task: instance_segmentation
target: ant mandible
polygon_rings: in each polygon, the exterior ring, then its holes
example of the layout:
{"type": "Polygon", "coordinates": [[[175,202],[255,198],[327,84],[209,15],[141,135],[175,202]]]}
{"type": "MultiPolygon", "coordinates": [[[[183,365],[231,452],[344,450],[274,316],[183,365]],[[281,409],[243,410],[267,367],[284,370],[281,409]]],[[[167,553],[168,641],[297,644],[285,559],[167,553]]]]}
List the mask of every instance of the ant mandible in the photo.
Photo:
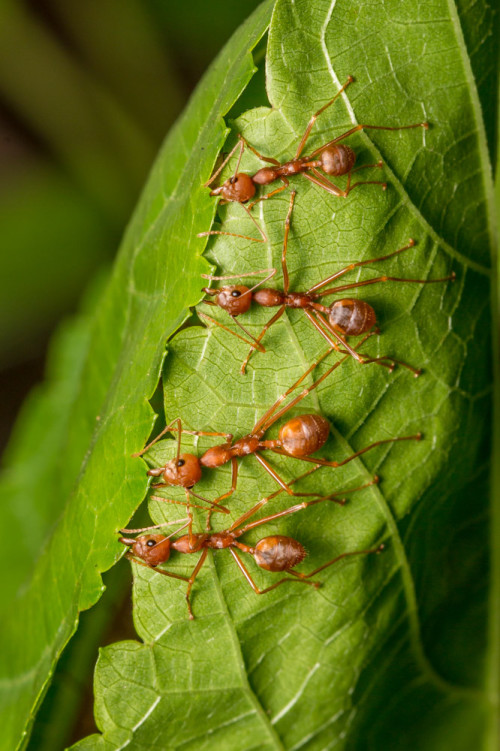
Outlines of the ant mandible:
{"type": "MultiPolygon", "coordinates": [[[[359,124],[321,146],[307,156],[301,157],[315,121],[327,108],[331,106],[355,79],[350,75],[346,82],[332,99],[313,114],[300,141],[294,158],[284,163],[261,154],[247,142],[240,133],[238,142],[226,158],[203,187],[208,187],[217,177],[236,151],[240,151],[234,174],[220,186],[211,190],[210,195],[223,197],[221,203],[237,202],[243,205],[254,197],[257,185],[267,185],[279,179],[283,185],[252,202],[248,207],[249,211],[257,202],[265,200],[285,189],[289,184],[288,177],[301,174],[311,182],[337,197],[347,197],[355,187],[365,184],[379,184],[385,191],[386,183],[378,181],[361,181],[351,184],[351,175],[362,169],[374,167],[382,167],[382,162],[366,165],[353,169],[356,159],[356,155],[352,148],[339,142],[356,132],[369,129],[394,131],[398,130],[430,127],[427,122],[395,127],[363,124],[359,124]],[[249,148],[258,158],[272,165],[259,170],[252,176],[238,172],[241,159],[245,147],[249,148]],[[347,185],[343,190],[325,177],[319,170],[330,176],[338,176],[347,175],[347,185]]],[[[215,231],[199,233],[199,237],[214,234],[232,234],[215,231]]],[[[257,227],[266,241],[263,231],[257,227]]]]}
{"type": "MultiPolygon", "coordinates": [[[[283,314],[287,308],[302,309],[316,330],[324,337],[331,347],[338,349],[339,344],[361,363],[373,362],[374,358],[366,359],[348,344],[343,337],[365,334],[376,325],[376,316],[373,307],[359,298],[346,298],[336,300],[329,307],[318,303],[319,298],[357,288],[384,282],[427,284],[454,281],[455,272],[448,277],[428,280],[381,276],[360,282],[322,289],[333,281],[356,268],[387,260],[415,246],[415,241],[411,238],[407,245],[385,256],[352,263],[311,287],[305,292],[289,292],[289,276],[286,259],[291,216],[296,193],[292,190],[285,226],[281,263],[283,276],[283,291],[260,287],[276,273],[276,269],[268,269],[241,275],[217,276],[202,274],[203,278],[211,280],[227,280],[266,273],[267,277],[251,288],[243,285],[224,286],[220,288],[202,288],[205,293],[216,298],[214,302],[208,300],[202,301],[208,305],[216,305],[226,311],[233,320],[251,340],[250,342],[200,311],[200,317],[223,328],[249,344],[251,348],[241,367],[241,374],[245,373],[246,367],[254,350],[265,351],[261,342],[267,331],[283,314]],[[263,307],[278,307],[279,309],[265,325],[258,336],[254,337],[237,321],[237,316],[248,311],[253,301],[263,307]]],[[[413,372],[416,378],[422,371],[390,357],[384,356],[377,359],[381,365],[385,359],[399,364],[413,372]]]]}
{"type": "MultiPolygon", "coordinates": [[[[379,445],[406,440],[420,440],[422,434],[378,440],[341,461],[330,461],[309,456],[321,448],[327,440],[330,430],[328,421],[319,414],[299,415],[287,421],[280,429],[278,438],[274,440],[262,440],[265,432],[287,412],[321,384],[328,376],[348,358],[347,354],[330,367],[310,386],[304,389],[285,406],[278,409],[283,402],[332,350],[329,349],[283,394],[276,401],[255,424],[249,434],[233,442],[233,434],[216,432],[185,430],[179,418],[168,424],[154,440],[133,456],[141,456],[164,435],[170,431],[178,433],[177,456],[163,466],[149,469],[148,476],[162,477],[163,482],[156,484],[153,488],[175,486],[185,487],[189,508],[189,493],[206,500],[193,492],[192,488],[202,477],[202,468],[217,468],[231,461],[232,479],[231,488],[213,501],[211,505],[216,505],[234,493],[237,485],[238,471],[237,459],[252,454],[283,490],[292,496],[311,496],[311,493],[296,493],[260,454],[264,450],[270,450],[277,454],[313,463],[318,466],[340,467],[379,445]],[[226,443],[207,449],[200,458],[192,454],[180,452],[180,433],[201,436],[225,436],[226,443]]],[[[206,529],[209,529],[211,511],[209,510],[206,529]]],[[[366,337],[357,346],[365,341],[366,337]]]]}
{"type": "MultiPolygon", "coordinates": [[[[295,539],[281,535],[275,535],[263,538],[252,547],[237,541],[239,537],[249,530],[276,519],[332,498],[320,498],[315,500],[301,503],[282,511],[242,526],[243,522],[260,507],[259,504],[251,511],[238,518],[229,529],[214,533],[192,533],[192,518],[175,532],[168,536],[159,534],[145,535],[135,538],[119,538],[120,542],[130,547],[132,552],[125,554],[128,559],[168,577],[187,582],[186,599],[190,619],[194,618],[190,601],[190,596],[193,584],[206,559],[209,550],[228,549],[245,578],[256,594],[264,594],[287,582],[297,582],[311,585],[316,589],[320,587],[320,582],[312,582],[308,580],[324,569],[349,556],[378,553],[384,548],[383,544],[371,549],[345,552],[306,574],[291,570],[303,561],[307,554],[305,548],[295,539]],[[274,572],[286,572],[296,578],[286,577],[263,589],[258,588],[236,550],[252,555],[259,568],[274,572]],[[170,556],[171,549],[187,555],[203,551],[191,575],[187,577],[157,568],[159,564],[167,562],[170,556]],[[187,527],[189,532],[175,540],[170,539],[178,532],[187,527]]],[[[373,482],[342,492],[349,493],[366,487],[373,482]]]]}

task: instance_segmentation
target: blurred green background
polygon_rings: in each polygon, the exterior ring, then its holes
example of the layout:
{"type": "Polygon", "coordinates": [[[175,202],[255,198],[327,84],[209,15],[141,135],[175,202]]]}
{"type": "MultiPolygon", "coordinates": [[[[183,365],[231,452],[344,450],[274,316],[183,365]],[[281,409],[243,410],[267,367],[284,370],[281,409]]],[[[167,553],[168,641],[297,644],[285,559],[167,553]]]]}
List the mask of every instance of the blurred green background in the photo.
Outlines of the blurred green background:
{"type": "Polygon", "coordinates": [[[260,0],[191,0],[189,5],[177,0],[0,0],[0,250],[2,261],[0,279],[0,389],[1,395],[0,450],[5,446],[14,418],[27,391],[43,376],[45,352],[50,335],[62,317],[76,310],[83,290],[99,268],[109,266],[161,141],[185,104],[202,73],[236,27],[254,10],[260,0]]]}
{"type": "MultiPolygon", "coordinates": [[[[248,17],[261,0],[191,0],[189,5],[179,0],[0,0],[0,251],[1,255],[0,294],[0,454],[7,444],[15,417],[28,391],[43,378],[48,343],[59,322],[77,310],[83,293],[95,277],[102,279],[110,267],[122,235],[160,145],[205,70],[234,30],[248,17]]],[[[78,632],[66,648],[34,726],[29,751],[59,751],[94,731],[92,678],[98,646],[135,636],[131,616],[129,567],[121,565],[104,574],[106,593],[96,607],[82,614],[78,632]]]]}

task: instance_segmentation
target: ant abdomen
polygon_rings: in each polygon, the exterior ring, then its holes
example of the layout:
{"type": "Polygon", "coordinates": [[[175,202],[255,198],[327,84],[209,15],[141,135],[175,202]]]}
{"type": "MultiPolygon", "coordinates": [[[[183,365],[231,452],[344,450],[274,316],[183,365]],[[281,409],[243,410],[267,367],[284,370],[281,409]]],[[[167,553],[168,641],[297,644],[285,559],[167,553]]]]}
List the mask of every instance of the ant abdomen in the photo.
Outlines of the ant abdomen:
{"type": "Polygon", "coordinates": [[[282,427],[279,433],[279,439],[281,447],[289,454],[296,457],[304,456],[308,456],[322,447],[328,438],[330,427],[328,421],[322,416],[315,414],[309,414],[307,415],[301,415],[291,419],[282,427]]]}
{"type": "Polygon", "coordinates": [[[356,336],[367,332],[376,324],[376,317],[375,312],[369,304],[359,299],[343,299],[335,301],[330,307],[329,317],[330,325],[338,332],[347,336],[356,336]]]}
{"type": "Polygon", "coordinates": [[[132,544],[132,551],[134,555],[143,560],[149,565],[154,567],[162,563],[167,562],[170,556],[170,541],[166,536],[159,534],[154,535],[144,535],[139,537],[132,541],[122,538],[119,540],[125,544],[132,544]]]}
{"type": "MultiPolygon", "coordinates": [[[[162,470],[163,479],[166,484],[188,488],[190,488],[197,483],[201,479],[202,473],[200,462],[197,456],[190,454],[180,454],[179,457],[168,462],[162,470]]],[[[154,476],[158,476],[158,470],[149,470],[148,474],[154,476]]]]}
{"type": "Polygon", "coordinates": [[[322,151],[320,155],[321,164],[321,168],[326,174],[334,176],[344,175],[351,171],[356,161],[356,154],[348,145],[339,144],[327,148],[322,151]]]}
{"type": "Polygon", "coordinates": [[[276,572],[289,570],[302,562],[305,558],[307,554],[303,546],[295,539],[280,535],[276,535],[261,539],[254,547],[254,558],[257,564],[262,568],[269,571],[276,572]]]}

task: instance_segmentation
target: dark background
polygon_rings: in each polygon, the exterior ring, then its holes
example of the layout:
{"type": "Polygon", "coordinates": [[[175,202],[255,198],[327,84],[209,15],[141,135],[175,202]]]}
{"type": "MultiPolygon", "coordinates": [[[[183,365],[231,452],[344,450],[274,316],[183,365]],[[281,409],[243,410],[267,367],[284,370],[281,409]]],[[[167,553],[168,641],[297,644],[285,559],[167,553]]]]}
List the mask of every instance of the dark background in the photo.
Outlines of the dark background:
{"type": "Polygon", "coordinates": [[[29,388],[43,377],[46,348],[52,332],[62,318],[77,309],[82,292],[99,268],[110,264],[161,141],[183,107],[207,66],[234,30],[257,6],[260,0],[190,0],[189,4],[174,0],[0,0],[0,250],[3,268],[0,277],[0,453],[5,447],[16,414],[29,388]]]}

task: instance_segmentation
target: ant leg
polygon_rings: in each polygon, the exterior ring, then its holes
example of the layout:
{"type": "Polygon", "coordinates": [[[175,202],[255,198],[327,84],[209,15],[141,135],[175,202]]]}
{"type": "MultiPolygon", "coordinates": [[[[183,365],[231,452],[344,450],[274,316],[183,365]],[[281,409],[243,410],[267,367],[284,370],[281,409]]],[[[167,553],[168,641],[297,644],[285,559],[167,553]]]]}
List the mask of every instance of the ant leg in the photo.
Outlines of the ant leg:
{"type": "Polygon", "coordinates": [[[348,86],[348,85],[354,81],[354,77],[349,76],[346,82],[332,99],[319,109],[316,113],[312,115],[297,149],[294,159],[298,159],[302,152],[310,135],[313,126],[317,118],[329,107],[333,104],[348,86]]]}
{"type": "MultiPolygon", "coordinates": [[[[414,239],[410,238],[408,244],[387,255],[371,259],[351,263],[347,266],[339,271],[333,274],[307,290],[307,294],[311,294],[315,292],[346,273],[358,267],[364,266],[378,262],[387,260],[415,246],[416,243],[414,239]]],[[[340,288],[332,288],[332,290],[325,290],[318,294],[317,297],[321,297],[330,294],[339,289],[340,288]]]]}
{"type": "Polygon", "coordinates": [[[329,461],[323,459],[312,457],[303,456],[299,457],[293,457],[282,449],[278,448],[271,448],[272,451],[277,454],[321,465],[322,466],[330,466],[334,468],[340,467],[344,465],[365,453],[380,445],[410,440],[420,441],[422,437],[421,432],[414,435],[381,440],[373,443],[348,457],[348,458],[339,462],[329,461]]]}
{"type": "Polygon", "coordinates": [[[259,197],[259,198],[249,204],[247,208],[250,212],[254,206],[260,202],[267,200],[271,197],[281,192],[286,189],[289,185],[289,181],[283,176],[279,176],[279,179],[282,181],[283,185],[264,195],[259,197]]]}
{"type": "MultiPolygon", "coordinates": [[[[336,369],[350,356],[350,352],[339,348],[339,352],[346,356],[337,361],[316,381],[311,386],[306,388],[287,405],[278,412],[273,414],[274,411],[284,399],[288,395],[294,390],[307,375],[312,372],[323,359],[333,351],[331,347],[314,363],[308,369],[295,384],[290,387],[285,394],[281,395],[275,403],[257,423],[252,432],[254,434],[260,433],[261,435],[284,414],[298,403],[317,387],[336,369]]],[[[373,335],[373,332],[368,332],[361,341],[357,343],[353,351],[357,349],[369,338],[373,335]]],[[[393,366],[386,365],[392,370],[393,366]]],[[[376,361],[373,357],[370,361],[376,361]]],[[[270,448],[273,446],[265,446],[270,448]]]]}
{"type": "Polygon", "coordinates": [[[329,147],[339,142],[356,132],[368,129],[383,130],[400,131],[398,130],[412,129],[422,127],[427,130],[429,126],[428,122],[424,122],[403,126],[394,127],[386,126],[382,126],[362,124],[355,126],[344,133],[328,142],[317,149],[311,154],[309,158],[313,158],[329,147]]]}
{"type": "MultiPolygon", "coordinates": [[[[246,339],[238,333],[233,331],[220,322],[201,312],[197,311],[199,317],[221,328],[251,346],[252,350],[257,349],[261,352],[266,352],[265,347],[257,341],[255,337],[243,327],[243,325],[239,322],[235,316],[230,316],[233,321],[237,324],[240,329],[244,331],[251,341],[246,339]]],[[[204,302],[210,302],[209,300],[204,302]]]]}
{"type": "Polygon", "coordinates": [[[346,197],[345,191],[340,188],[329,181],[325,178],[318,172],[314,170],[316,176],[314,176],[305,172],[302,173],[304,177],[314,184],[324,189],[329,193],[337,197],[346,197]]]}
{"type": "Polygon", "coordinates": [[[380,544],[378,547],[366,550],[346,552],[329,561],[308,574],[304,574],[290,570],[289,573],[297,577],[302,581],[310,578],[326,568],[347,557],[359,555],[378,554],[385,548],[384,544],[380,544]]]}
{"type": "Polygon", "coordinates": [[[180,437],[183,432],[187,432],[182,429],[182,422],[180,418],[176,418],[176,419],[172,421],[149,443],[140,451],[133,454],[132,455],[133,458],[142,456],[145,453],[155,444],[168,432],[178,431],[177,459],[180,454],[180,437]],[[176,428],[172,427],[177,424],[176,428]]]}
{"type": "Polygon", "coordinates": [[[284,236],[281,261],[283,278],[283,290],[286,295],[289,291],[289,277],[286,259],[291,216],[295,200],[296,192],[294,189],[291,193],[289,207],[285,222],[284,236]]]}
{"type": "Polygon", "coordinates": [[[215,275],[201,274],[202,278],[210,280],[210,281],[217,280],[241,279],[253,276],[258,276],[263,274],[267,274],[267,276],[243,294],[245,295],[250,293],[261,285],[265,283],[273,277],[277,272],[277,268],[270,268],[252,272],[234,275],[214,276],[215,275]]]}
{"type": "MultiPolygon", "coordinates": [[[[281,410],[277,414],[273,414],[277,408],[300,384],[320,363],[320,362],[333,351],[331,348],[323,353],[302,375],[287,391],[280,395],[276,401],[259,420],[252,429],[252,434],[260,433],[262,435],[281,416],[309,393],[309,390],[304,390],[289,404],[281,410]]],[[[317,383],[321,382],[346,359],[345,357],[335,363],[321,378],[317,383]]]]}
{"type": "Polygon", "coordinates": [[[249,208],[240,203],[240,205],[245,211],[248,215],[251,220],[255,225],[260,234],[262,239],[246,236],[240,234],[227,232],[219,230],[212,230],[200,233],[197,234],[197,237],[205,237],[214,235],[218,235],[236,237],[253,241],[261,243],[262,242],[268,242],[267,236],[255,219],[251,214],[249,208]]]}
{"type": "Polygon", "coordinates": [[[127,559],[139,565],[141,565],[157,573],[167,576],[167,577],[189,582],[189,578],[178,574],[160,569],[137,558],[130,553],[126,553],[125,556],[127,559]]]}
{"type": "Polygon", "coordinates": [[[383,181],[359,181],[351,185],[351,173],[348,174],[346,188],[343,190],[331,182],[315,168],[311,169],[315,177],[306,173],[302,173],[305,177],[311,181],[337,197],[342,197],[346,198],[354,188],[360,185],[367,185],[369,184],[380,185],[383,191],[385,191],[387,187],[387,183],[383,181]]]}
{"type": "Polygon", "coordinates": [[[240,162],[243,150],[244,150],[244,144],[239,140],[217,170],[213,173],[209,180],[202,187],[209,187],[211,183],[215,180],[224,168],[238,148],[240,149],[240,153],[238,161],[238,167],[240,162]]]}
{"type": "Polygon", "coordinates": [[[442,278],[428,279],[426,280],[410,278],[401,278],[389,276],[383,276],[355,283],[344,285],[324,291],[321,295],[336,293],[351,289],[362,287],[384,282],[401,282],[422,284],[439,283],[450,281],[455,281],[456,277],[455,271],[452,274],[446,277],[442,278]]]}
{"type": "Polygon", "coordinates": [[[264,468],[276,481],[284,491],[293,496],[294,492],[289,486],[277,473],[259,453],[255,453],[254,455],[256,459],[264,468]]]}
{"type": "MultiPolygon", "coordinates": [[[[243,574],[245,578],[256,594],[264,594],[274,589],[285,582],[294,582],[308,584],[318,588],[320,583],[316,582],[310,582],[300,578],[285,578],[264,589],[259,589],[253,580],[248,571],[234,549],[230,547],[229,551],[232,555],[237,565],[243,574]]],[[[249,550],[244,552],[250,552],[249,550]]]]}
{"type": "Polygon", "coordinates": [[[252,146],[249,143],[240,133],[238,137],[243,145],[243,147],[247,147],[253,153],[261,160],[267,162],[276,166],[281,166],[279,161],[273,158],[267,157],[261,154],[252,146]]]}
{"type": "Polygon", "coordinates": [[[188,586],[186,592],[186,599],[190,621],[194,619],[194,617],[190,602],[190,597],[192,586],[196,577],[203,565],[206,559],[208,553],[208,549],[204,549],[189,579],[183,578],[188,581],[188,586]]]}
{"type": "MultiPolygon", "coordinates": [[[[189,523],[189,517],[184,519],[179,519],[159,524],[153,525],[147,527],[134,529],[128,528],[120,529],[120,533],[125,534],[134,534],[154,529],[158,529],[167,526],[172,526],[184,521],[187,523],[177,529],[171,534],[176,534],[180,531],[184,529],[189,523]]],[[[163,500],[165,499],[153,498],[156,500],[163,500]]]]}
{"type": "MultiPolygon", "coordinates": [[[[338,351],[343,352],[347,351],[348,355],[352,356],[361,364],[367,364],[374,363],[387,368],[392,372],[394,368],[394,362],[392,358],[384,356],[375,358],[366,357],[355,351],[365,339],[353,348],[341,337],[317,311],[313,314],[305,308],[304,312],[315,328],[325,339],[332,347],[337,347],[338,351]],[[339,342],[346,349],[341,349],[338,345],[339,342]],[[392,366],[389,362],[393,362],[392,366]]],[[[417,372],[411,366],[407,366],[413,373],[417,372]]]]}
{"type": "Polygon", "coordinates": [[[245,374],[246,368],[248,364],[250,358],[254,350],[259,347],[261,341],[270,327],[282,316],[285,310],[286,306],[282,305],[277,312],[272,317],[264,326],[260,334],[254,339],[255,343],[255,347],[254,345],[243,362],[240,370],[241,374],[245,374]]]}
{"type": "MultiPolygon", "coordinates": [[[[246,512],[233,523],[229,529],[229,531],[233,531],[237,527],[257,512],[262,506],[282,493],[283,489],[281,488],[275,491],[271,494],[257,503],[251,510],[246,512]]],[[[320,465],[316,465],[316,466],[298,476],[288,483],[289,487],[294,484],[317,471],[320,467],[320,465]]]]}
{"type": "MultiPolygon", "coordinates": [[[[233,441],[233,434],[221,432],[211,431],[200,431],[183,429],[181,433],[197,436],[201,436],[208,437],[212,436],[221,437],[225,437],[229,444],[233,441]]],[[[178,428],[171,428],[172,431],[176,431],[178,428]]]]}
{"type": "Polygon", "coordinates": [[[209,500],[198,494],[193,492],[192,489],[184,488],[186,495],[186,501],[182,501],[156,496],[150,496],[151,501],[152,500],[186,506],[189,505],[192,507],[208,511],[216,511],[227,514],[231,512],[225,506],[218,506],[218,504],[209,500]],[[201,500],[208,504],[208,506],[204,506],[194,503],[192,503],[189,497],[191,495],[201,500]],[[216,508],[212,507],[216,506],[216,508]]]}
{"type": "MultiPolygon", "coordinates": [[[[355,354],[355,357],[361,365],[374,363],[386,368],[392,373],[396,364],[401,366],[413,373],[415,377],[420,377],[422,370],[414,367],[402,361],[396,359],[390,356],[367,357],[363,355],[361,360],[355,354]]],[[[318,321],[316,322],[313,317],[310,317],[311,322],[329,343],[328,332],[335,336],[338,336],[329,323],[319,312],[315,311],[315,314],[318,321]],[[327,329],[327,332],[322,329],[319,322],[327,329]]],[[[351,347],[340,337],[350,354],[351,347]]],[[[360,345],[358,344],[355,349],[360,345]]]]}
{"type": "MultiPolygon", "coordinates": [[[[213,506],[217,506],[221,501],[229,497],[236,491],[239,465],[236,457],[231,457],[231,463],[232,471],[231,488],[224,494],[220,496],[213,501],[213,506]]],[[[211,516],[213,512],[218,509],[213,508],[208,511],[206,523],[206,532],[210,531],[211,527],[211,516]]]]}
{"type": "MultiPolygon", "coordinates": [[[[346,499],[341,496],[353,493],[379,483],[379,476],[375,476],[372,480],[362,485],[357,487],[339,491],[336,493],[318,497],[311,501],[301,503],[288,508],[283,511],[270,515],[244,526],[237,530],[236,536],[240,536],[247,531],[263,524],[281,517],[287,515],[297,512],[309,506],[327,501],[331,501],[337,503],[342,506],[346,504],[346,499]]],[[[231,526],[230,531],[233,531],[240,527],[241,523],[254,514],[267,503],[272,496],[263,499],[250,510],[243,515],[231,526]]],[[[314,495],[310,493],[295,493],[294,496],[303,497],[314,495]]]]}

